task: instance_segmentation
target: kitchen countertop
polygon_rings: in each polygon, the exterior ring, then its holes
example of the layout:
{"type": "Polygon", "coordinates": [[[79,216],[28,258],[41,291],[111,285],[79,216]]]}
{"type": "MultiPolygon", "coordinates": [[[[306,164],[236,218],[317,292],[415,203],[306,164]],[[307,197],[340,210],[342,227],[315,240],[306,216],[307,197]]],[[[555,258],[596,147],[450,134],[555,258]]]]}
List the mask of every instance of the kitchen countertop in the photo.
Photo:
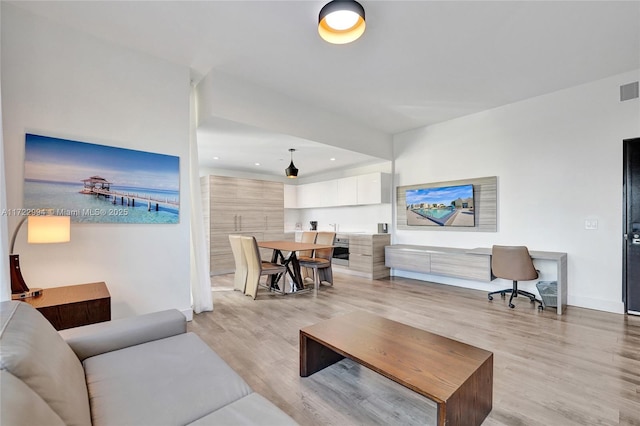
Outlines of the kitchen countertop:
{"type": "MultiPolygon", "coordinates": [[[[369,232],[363,231],[352,231],[354,232],[346,231],[339,231],[336,233],[338,238],[342,236],[357,235],[388,235],[388,233],[369,232]]],[[[285,233],[300,233],[308,231],[309,230],[293,230],[289,231],[285,231],[285,233]]],[[[326,230],[322,229],[317,232],[334,232],[331,230],[326,230]]]]}

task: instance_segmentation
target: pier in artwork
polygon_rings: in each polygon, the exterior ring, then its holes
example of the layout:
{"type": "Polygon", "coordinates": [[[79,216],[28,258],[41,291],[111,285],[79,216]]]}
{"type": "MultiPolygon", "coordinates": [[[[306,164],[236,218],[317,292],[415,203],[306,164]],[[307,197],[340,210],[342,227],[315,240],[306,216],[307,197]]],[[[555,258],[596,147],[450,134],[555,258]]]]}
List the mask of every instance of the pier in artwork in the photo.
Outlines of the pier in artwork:
{"type": "Polygon", "coordinates": [[[115,191],[110,190],[113,183],[99,176],[93,176],[89,178],[82,180],[84,186],[80,193],[102,197],[106,199],[110,199],[112,204],[117,204],[135,207],[136,201],[141,202],[146,202],[148,211],[154,210],[158,211],[160,206],[165,206],[179,209],[179,201],[165,198],[152,197],[148,195],[129,192],[115,191]]]}

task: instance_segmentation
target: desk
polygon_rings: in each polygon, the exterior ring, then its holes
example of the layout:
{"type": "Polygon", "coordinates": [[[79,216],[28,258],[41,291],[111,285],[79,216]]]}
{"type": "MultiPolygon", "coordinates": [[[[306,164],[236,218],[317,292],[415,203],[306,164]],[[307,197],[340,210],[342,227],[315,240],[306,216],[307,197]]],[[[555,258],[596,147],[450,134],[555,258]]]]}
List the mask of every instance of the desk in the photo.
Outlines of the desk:
{"type": "MultiPolygon", "coordinates": [[[[496,278],[491,274],[491,255],[492,249],[483,247],[471,249],[446,247],[394,244],[385,247],[385,266],[395,269],[484,282],[489,282],[496,278]]],[[[555,261],[557,268],[556,280],[557,284],[558,300],[556,313],[561,316],[567,304],[567,253],[540,251],[529,251],[532,260],[546,260],[555,261]]]]}
{"type": "Polygon", "coordinates": [[[111,320],[110,294],[104,282],[93,283],[49,288],[43,289],[43,294],[37,297],[22,299],[25,303],[30,304],[40,312],[57,330],[61,330],[111,320]]]}
{"type": "MultiPolygon", "coordinates": [[[[292,279],[294,284],[294,292],[300,291],[304,289],[304,281],[301,273],[300,266],[296,253],[298,251],[313,250],[334,247],[331,245],[297,242],[291,241],[262,241],[258,243],[258,247],[272,249],[273,253],[271,263],[279,263],[283,265],[292,279]],[[289,257],[284,256],[283,251],[290,251],[289,257]]],[[[271,287],[273,288],[279,277],[271,276],[271,287]]]]}
{"type": "Polygon", "coordinates": [[[436,402],[437,408],[438,426],[479,426],[492,409],[493,371],[493,354],[489,351],[368,313],[356,311],[300,329],[300,377],[306,377],[346,357],[436,402]]]}

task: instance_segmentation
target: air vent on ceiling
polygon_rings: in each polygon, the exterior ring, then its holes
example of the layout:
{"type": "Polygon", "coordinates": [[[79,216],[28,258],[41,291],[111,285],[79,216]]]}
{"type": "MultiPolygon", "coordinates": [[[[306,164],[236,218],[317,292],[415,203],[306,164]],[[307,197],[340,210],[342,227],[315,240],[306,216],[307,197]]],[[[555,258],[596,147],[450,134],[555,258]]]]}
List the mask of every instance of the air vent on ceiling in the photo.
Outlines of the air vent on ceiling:
{"type": "Polygon", "coordinates": [[[625,101],[637,98],[639,97],[639,82],[638,81],[626,84],[620,86],[620,101],[625,101]]]}

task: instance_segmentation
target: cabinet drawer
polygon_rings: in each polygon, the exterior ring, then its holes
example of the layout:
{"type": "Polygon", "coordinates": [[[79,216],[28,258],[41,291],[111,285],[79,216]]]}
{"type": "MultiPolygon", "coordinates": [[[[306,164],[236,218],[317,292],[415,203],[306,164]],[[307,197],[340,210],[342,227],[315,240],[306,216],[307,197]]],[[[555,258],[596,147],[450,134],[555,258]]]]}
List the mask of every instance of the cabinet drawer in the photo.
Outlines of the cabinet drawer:
{"type": "Polygon", "coordinates": [[[354,255],[350,254],[349,259],[349,269],[356,271],[371,273],[373,270],[373,262],[371,256],[356,254],[354,255]]]}
{"type": "Polygon", "coordinates": [[[353,244],[350,239],[349,246],[349,253],[351,254],[355,254],[372,255],[373,251],[373,249],[371,243],[367,245],[353,244]]]}
{"type": "Polygon", "coordinates": [[[490,257],[466,254],[453,254],[449,253],[435,254],[431,254],[431,273],[435,274],[460,278],[487,282],[491,281],[491,276],[490,257]]]}
{"type": "Polygon", "coordinates": [[[372,235],[354,235],[352,234],[348,236],[350,244],[359,245],[372,245],[372,235]]]}
{"type": "Polygon", "coordinates": [[[400,250],[389,248],[385,248],[385,266],[398,269],[416,272],[429,273],[431,272],[431,257],[430,253],[418,251],[404,250],[400,250]]]}

